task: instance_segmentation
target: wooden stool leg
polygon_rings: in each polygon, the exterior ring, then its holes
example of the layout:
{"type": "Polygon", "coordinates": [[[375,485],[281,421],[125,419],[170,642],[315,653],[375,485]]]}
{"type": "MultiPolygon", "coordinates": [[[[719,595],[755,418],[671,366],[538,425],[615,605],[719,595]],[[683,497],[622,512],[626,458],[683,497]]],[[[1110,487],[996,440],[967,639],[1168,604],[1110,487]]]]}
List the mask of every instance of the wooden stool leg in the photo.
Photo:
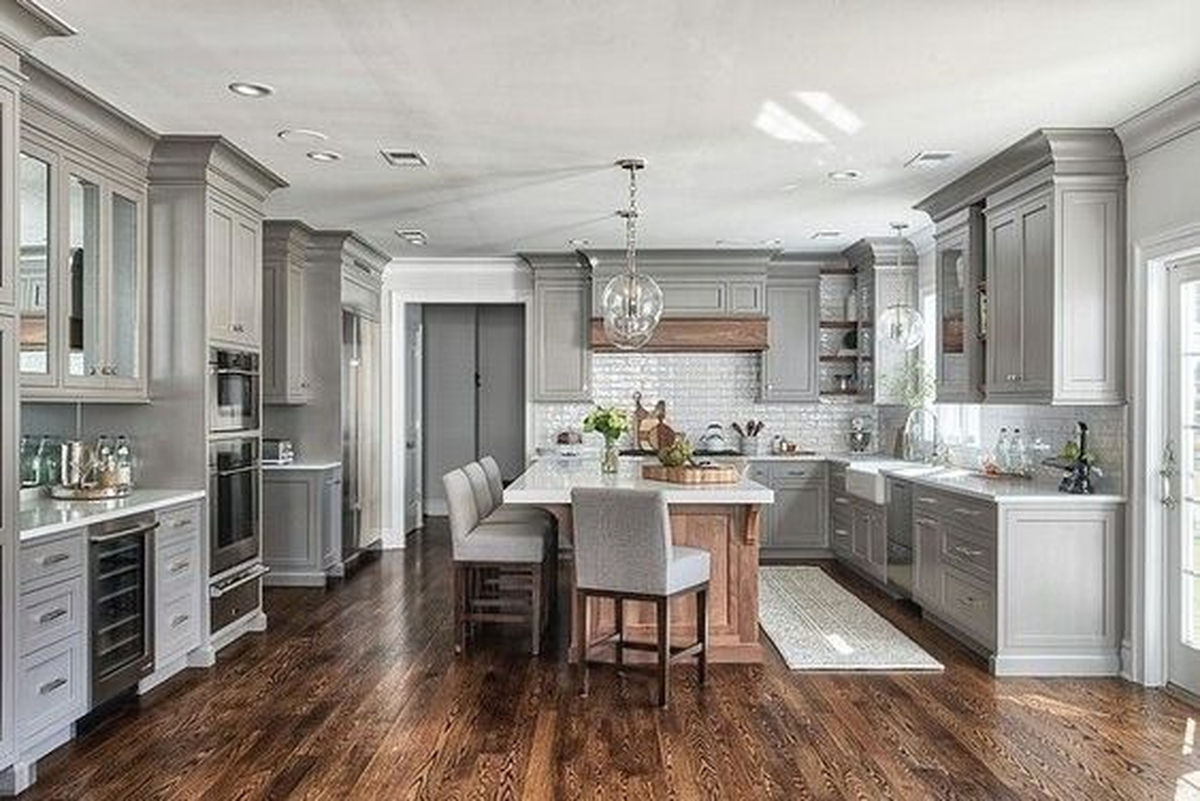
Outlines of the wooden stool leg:
{"type": "Polygon", "coordinates": [[[666,707],[669,702],[669,667],[670,661],[669,598],[663,597],[656,600],[657,608],[658,667],[659,707],[666,707]]]}
{"type": "Polygon", "coordinates": [[[543,567],[539,564],[532,567],[530,624],[531,632],[531,652],[532,656],[538,656],[540,651],[543,593],[543,567]]]}
{"type": "Polygon", "coordinates": [[[614,607],[615,629],[617,636],[615,647],[616,664],[621,667],[624,663],[623,616],[623,607],[624,599],[618,596],[614,598],[614,607]]]}
{"type": "Polygon", "coordinates": [[[588,615],[587,611],[588,601],[586,593],[582,591],[576,591],[574,598],[574,609],[576,625],[576,639],[578,650],[578,667],[580,679],[580,694],[583,698],[588,696],[589,688],[588,661],[588,615]]]}
{"type": "Polygon", "coordinates": [[[705,685],[706,681],[708,654],[708,590],[705,588],[698,591],[696,601],[697,616],[696,620],[697,630],[697,638],[701,645],[701,649],[699,653],[697,666],[698,672],[698,681],[701,686],[705,685]]]}
{"type": "Polygon", "coordinates": [[[465,629],[464,614],[465,595],[466,587],[463,573],[466,568],[454,563],[452,570],[452,587],[454,608],[453,610],[454,648],[456,654],[462,654],[464,646],[464,633],[465,629]]]}

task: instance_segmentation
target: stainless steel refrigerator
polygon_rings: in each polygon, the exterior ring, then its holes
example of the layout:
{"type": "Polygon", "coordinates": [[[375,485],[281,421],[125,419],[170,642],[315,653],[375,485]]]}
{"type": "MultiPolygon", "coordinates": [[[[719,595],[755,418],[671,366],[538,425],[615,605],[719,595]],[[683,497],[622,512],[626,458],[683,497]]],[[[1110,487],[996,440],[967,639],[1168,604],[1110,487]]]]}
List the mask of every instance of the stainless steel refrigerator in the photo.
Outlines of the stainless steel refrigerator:
{"type": "Polygon", "coordinates": [[[342,556],[343,563],[349,564],[378,541],[380,533],[378,494],[379,476],[378,323],[350,309],[342,309],[342,449],[343,453],[342,556]]]}

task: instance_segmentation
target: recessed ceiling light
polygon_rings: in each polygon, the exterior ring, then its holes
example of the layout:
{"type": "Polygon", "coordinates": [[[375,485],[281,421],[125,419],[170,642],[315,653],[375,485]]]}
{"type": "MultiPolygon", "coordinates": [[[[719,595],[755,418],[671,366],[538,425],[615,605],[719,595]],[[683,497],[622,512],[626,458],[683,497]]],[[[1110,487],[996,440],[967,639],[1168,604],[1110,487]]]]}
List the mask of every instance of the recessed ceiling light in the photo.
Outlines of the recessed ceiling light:
{"type": "Polygon", "coordinates": [[[428,166],[428,160],[422,153],[416,150],[392,149],[382,149],[380,153],[388,164],[395,167],[400,167],[419,168],[428,166]]]}
{"type": "Polygon", "coordinates": [[[227,88],[232,92],[238,95],[246,97],[259,98],[268,96],[274,93],[274,88],[266,84],[251,82],[237,81],[229,84],[227,88]]]}
{"type": "Polygon", "coordinates": [[[334,162],[342,159],[342,155],[335,151],[325,150],[312,151],[307,153],[307,157],[315,161],[322,162],[334,162]]]}
{"type": "Polygon", "coordinates": [[[839,238],[842,236],[842,232],[838,230],[828,229],[814,231],[810,238],[815,240],[820,239],[828,239],[839,238]]]}
{"type": "Polygon", "coordinates": [[[428,242],[427,235],[422,231],[418,229],[397,229],[396,234],[410,244],[417,246],[425,246],[428,242]]]}
{"type": "Polygon", "coordinates": [[[328,139],[327,135],[319,131],[311,129],[295,128],[297,129],[283,129],[277,133],[278,138],[287,142],[298,143],[311,143],[323,141],[328,139]]]}
{"type": "Polygon", "coordinates": [[[838,181],[853,181],[862,177],[861,171],[854,169],[843,169],[829,172],[828,176],[831,180],[838,181]]]}
{"type": "Polygon", "coordinates": [[[568,240],[568,246],[572,248],[578,248],[590,246],[591,242],[588,238],[573,238],[568,240]]]}
{"type": "Polygon", "coordinates": [[[955,155],[955,151],[943,150],[925,150],[917,153],[904,164],[905,167],[925,167],[938,165],[950,159],[955,155]]]}

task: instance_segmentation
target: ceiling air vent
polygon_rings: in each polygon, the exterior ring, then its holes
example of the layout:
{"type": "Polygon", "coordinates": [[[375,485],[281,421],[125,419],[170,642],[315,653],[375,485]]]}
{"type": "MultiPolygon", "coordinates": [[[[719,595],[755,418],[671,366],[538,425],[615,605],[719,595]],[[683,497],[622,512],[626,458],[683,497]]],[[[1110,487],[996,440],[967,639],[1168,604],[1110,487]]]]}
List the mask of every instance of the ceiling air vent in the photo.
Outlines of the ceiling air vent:
{"type": "Polygon", "coordinates": [[[380,151],[382,156],[389,165],[394,167],[423,168],[428,166],[428,160],[421,152],[414,150],[388,149],[384,149],[380,151]]]}
{"type": "Polygon", "coordinates": [[[944,162],[950,159],[955,155],[954,151],[944,150],[925,150],[917,153],[905,163],[904,167],[924,167],[935,166],[944,162]]]}
{"type": "Polygon", "coordinates": [[[410,244],[416,246],[423,246],[427,244],[428,240],[425,232],[418,229],[400,229],[396,231],[397,235],[410,244]]]}

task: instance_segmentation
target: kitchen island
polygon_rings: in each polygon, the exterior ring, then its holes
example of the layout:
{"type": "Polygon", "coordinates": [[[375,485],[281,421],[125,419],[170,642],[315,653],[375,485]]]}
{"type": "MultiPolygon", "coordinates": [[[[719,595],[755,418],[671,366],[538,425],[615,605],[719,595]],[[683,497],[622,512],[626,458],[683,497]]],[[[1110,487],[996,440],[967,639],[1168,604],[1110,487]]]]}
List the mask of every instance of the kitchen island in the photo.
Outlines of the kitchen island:
{"type": "MultiPolygon", "coordinates": [[[[761,660],[758,626],[758,568],[761,506],[773,503],[774,491],[744,476],[738,483],[713,485],[685,485],[642,479],[640,458],[621,458],[617,474],[602,474],[597,458],[541,458],[504,490],[505,504],[535,506],[551,512],[558,520],[560,553],[568,561],[574,539],[569,500],[572,488],[658,489],[664,493],[670,513],[674,543],[704,549],[712,555],[709,594],[710,662],[757,662],[761,660]]],[[[655,635],[655,614],[653,604],[628,602],[624,610],[625,634],[631,639],[652,641],[655,635]]],[[[681,643],[695,640],[695,600],[692,596],[676,599],[671,611],[673,641],[681,643]]],[[[607,600],[592,599],[592,640],[614,629],[613,604],[607,600]]],[[[573,586],[573,565],[566,564],[559,575],[573,586]]],[[[577,650],[572,643],[572,659],[577,650]]]]}

